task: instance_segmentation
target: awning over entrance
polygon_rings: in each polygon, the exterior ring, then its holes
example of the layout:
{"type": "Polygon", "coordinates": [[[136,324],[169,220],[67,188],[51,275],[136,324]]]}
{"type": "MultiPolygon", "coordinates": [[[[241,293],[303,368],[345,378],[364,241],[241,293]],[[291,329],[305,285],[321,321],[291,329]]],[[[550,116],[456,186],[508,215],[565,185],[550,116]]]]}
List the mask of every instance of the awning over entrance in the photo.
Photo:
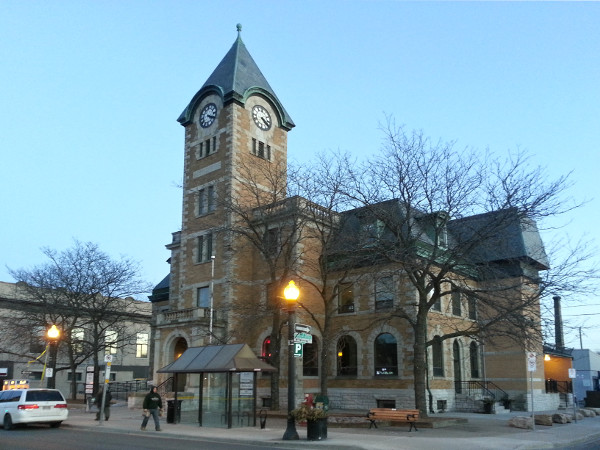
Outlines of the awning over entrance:
{"type": "Polygon", "coordinates": [[[178,359],[157,371],[160,373],[194,373],[217,372],[273,372],[278,369],[266,363],[258,358],[247,344],[230,344],[228,345],[220,345],[188,348],[178,359]]]}

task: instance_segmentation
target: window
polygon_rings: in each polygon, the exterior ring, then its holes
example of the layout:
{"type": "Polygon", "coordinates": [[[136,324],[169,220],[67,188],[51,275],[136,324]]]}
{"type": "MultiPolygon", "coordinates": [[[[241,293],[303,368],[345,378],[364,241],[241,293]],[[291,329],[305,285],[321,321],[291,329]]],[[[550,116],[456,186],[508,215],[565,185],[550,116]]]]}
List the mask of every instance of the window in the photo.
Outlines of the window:
{"type": "Polygon", "coordinates": [[[441,302],[441,298],[439,296],[436,301],[434,303],[431,308],[432,310],[441,312],[442,306],[441,302]]]}
{"type": "MultiPolygon", "coordinates": [[[[82,381],[82,373],[80,372],[76,372],[75,375],[75,380],[79,382],[82,381]]],[[[73,372],[69,371],[67,373],[67,379],[68,381],[72,381],[73,377],[72,378],[72,373],[73,372]]]]}
{"type": "Polygon", "coordinates": [[[45,348],[45,344],[43,340],[44,333],[44,329],[40,327],[35,327],[30,338],[29,343],[29,353],[39,353],[43,352],[45,348]]]}
{"type": "Polygon", "coordinates": [[[479,378],[479,347],[475,342],[471,342],[469,349],[470,353],[471,378],[479,378]]]}
{"type": "Polygon", "coordinates": [[[360,228],[360,238],[361,242],[364,247],[371,247],[377,245],[377,244],[383,233],[384,225],[382,221],[373,219],[366,219],[361,221],[360,228]]]}
{"type": "Polygon", "coordinates": [[[210,185],[205,188],[199,189],[198,192],[198,206],[197,215],[204,215],[209,213],[215,211],[216,207],[216,191],[214,185],[210,185]]]}
{"type": "Polygon", "coordinates": [[[394,294],[394,288],[393,277],[389,276],[385,276],[387,277],[382,277],[376,280],[375,285],[375,310],[389,309],[393,306],[394,294]]]}
{"type": "Polygon", "coordinates": [[[208,286],[204,286],[206,287],[201,287],[197,289],[197,306],[201,308],[209,308],[210,306],[210,290],[208,286]]]}
{"type": "Polygon", "coordinates": [[[215,189],[213,185],[211,185],[207,187],[207,204],[208,212],[213,212],[215,209],[215,189]]]}
{"type": "Polygon", "coordinates": [[[277,255],[280,249],[280,234],[278,228],[271,228],[266,231],[264,238],[264,242],[265,250],[268,254],[272,256],[277,255]]]}
{"type": "Polygon", "coordinates": [[[261,356],[264,361],[269,364],[271,364],[272,360],[271,361],[272,356],[271,347],[271,339],[269,335],[263,342],[261,356]]]}
{"type": "Polygon", "coordinates": [[[210,261],[212,254],[212,244],[213,246],[212,238],[212,234],[209,233],[198,237],[197,240],[197,262],[200,263],[210,261]]]}
{"type": "Polygon", "coordinates": [[[252,141],[252,154],[260,158],[265,159],[271,161],[271,149],[270,145],[264,143],[253,138],[252,141]]]}
{"type": "Polygon", "coordinates": [[[205,189],[200,189],[198,192],[198,215],[202,215],[205,214],[206,196],[205,189]]]}
{"type": "Polygon", "coordinates": [[[148,333],[137,333],[136,340],[136,358],[148,358],[148,347],[149,337],[148,333]]]}
{"type": "Polygon", "coordinates": [[[354,312],[354,302],[353,285],[350,283],[345,283],[338,286],[338,313],[347,313],[354,312]]]}
{"type": "Polygon", "coordinates": [[[303,376],[318,376],[318,366],[319,368],[318,359],[318,344],[316,339],[313,335],[312,339],[312,343],[308,344],[308,343],[303,344],[303,376]]]}
{"type": "Polygon", "coordinates": [[[392,399],[378,399],[376,400],[377,408],[396,408],[396,401],[392,399]]]}
{"type": "Polygon", "coordinates": [[[199,144],[198,157],[198,158],[202,158],[207,156],[216,152],[216,136],[207,139],[199,144]]]}
{"type": "Polygon", "coordinates": [[[106,346],[105,350],[105,354],[116,354],[117,352],[117,348],[116,344],[118,339],[118,333],[115,331],[107,330],[105,333],[105,342],[106,346]]]}
{"type": "Polygon", "coordinates": [[[390,333],[382,333],[375,340],[374,346],[375,372],[375,376],[390,376],[398,374],[397,359],[397,345],[396,340],[390,333]]]}
{"type": "Polygon", "coordinates": [[[451,295],[452,313],[452,314],[456,316],[460,316],[462,315],[461,304],[461,297],[460,292],[455,290],[456,291],[452,291],[451,295]]]}
{"type": "Polygon", "coordinates": [[[72,348],[74,353],[79,355],[84,353],[84,345],[85,333],[84,329],[80,328],[74,328],[71,332],[71,342],[72,348]]]}
{"type": "Polygon", "coordinates": [[[444,376],[443,357],[443,353],[442,342],[439,336],[435,336],[433,340],[432,349],[432,354],[433,376],[444,376]]]}
{"type": "Polygon", "coordinates": [[[473,296],[468,296],[468,313],[469,319],[476,320],[477,320],[477,301],[475,297],[473,296]]]}
{"type": "Polygon", "coordinates": [[[338,340],[337,347],[337,376],[357,376],[357,345],[355,339],[349,335],[345,335],[338,340]]]}

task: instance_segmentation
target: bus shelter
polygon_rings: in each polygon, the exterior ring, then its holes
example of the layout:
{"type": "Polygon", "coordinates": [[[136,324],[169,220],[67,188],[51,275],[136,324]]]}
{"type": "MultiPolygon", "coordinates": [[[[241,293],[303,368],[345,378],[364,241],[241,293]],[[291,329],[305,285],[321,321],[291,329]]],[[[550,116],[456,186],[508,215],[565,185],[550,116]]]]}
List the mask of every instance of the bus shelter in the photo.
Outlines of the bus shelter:
{"type": "Polygon", "coordinates": [[[187,348],[177,360],[162,368],[157,372],[173,374],[173,386],[179,386],[180,377],[186,377],[185,392],[179,392],[175,389],[173,403],[167,406],[175,408],[173,422],[197,423],[201,426],[229,428],[235,427],[256,426],[257,375],[266,372],[273,372],[277,369],[258,358],[247,344],[230,344],[187,348]]]}

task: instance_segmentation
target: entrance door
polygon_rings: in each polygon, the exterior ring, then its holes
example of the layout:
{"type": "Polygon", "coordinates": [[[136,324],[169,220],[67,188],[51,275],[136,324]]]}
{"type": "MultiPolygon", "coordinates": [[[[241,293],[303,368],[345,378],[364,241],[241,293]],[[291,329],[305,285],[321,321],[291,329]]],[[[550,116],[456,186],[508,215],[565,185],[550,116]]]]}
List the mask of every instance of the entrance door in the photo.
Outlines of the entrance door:
{"type": "MultiPolygon", "coordinates": [[[[185,351],[188,347],[187,342],[184,338],[178,338],[175,343],[174,352],[174,360],[178,359],[185,351]]],[[[174,386],[174,390],[178,392],[182,392],[186,390],[185,389],[187,378],[187,374],[178,374],[177,379],[177,386],[174,386]]]]}
{"type": "Polygon", "coordinates": [[[458,342],[454,340],[453,349],[454,372],[455,388],[455,392],[458,394],[462,393],[462,376],[461,367],[460,348],[458,342]]]}

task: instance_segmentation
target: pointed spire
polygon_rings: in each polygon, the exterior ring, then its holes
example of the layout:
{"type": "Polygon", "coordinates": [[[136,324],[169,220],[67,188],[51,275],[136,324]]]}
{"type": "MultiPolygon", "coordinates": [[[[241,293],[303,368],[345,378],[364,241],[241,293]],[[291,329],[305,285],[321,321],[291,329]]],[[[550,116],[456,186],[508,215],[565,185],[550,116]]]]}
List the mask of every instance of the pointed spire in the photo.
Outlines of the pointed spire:
{"type": "Polygon", "coordinates": [[[178,120],[183,126],[191,121],[194,110],[203,97],[210,92],[220,94],[225,104],[233,101],[244,104],[248,96],[254,93],[258,93],[270,99],[280,113],[282,125],[289,129],[295,126],[292,120],[248,51],[241,38],[242,24],[237,24],[238,35],[236,41],[180,116],[178,120]]]}

